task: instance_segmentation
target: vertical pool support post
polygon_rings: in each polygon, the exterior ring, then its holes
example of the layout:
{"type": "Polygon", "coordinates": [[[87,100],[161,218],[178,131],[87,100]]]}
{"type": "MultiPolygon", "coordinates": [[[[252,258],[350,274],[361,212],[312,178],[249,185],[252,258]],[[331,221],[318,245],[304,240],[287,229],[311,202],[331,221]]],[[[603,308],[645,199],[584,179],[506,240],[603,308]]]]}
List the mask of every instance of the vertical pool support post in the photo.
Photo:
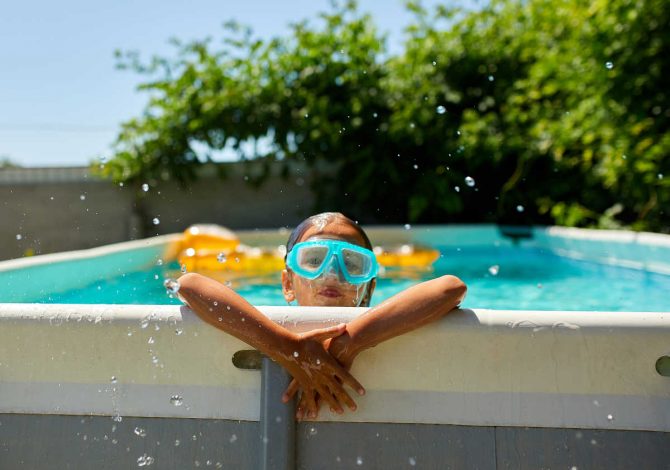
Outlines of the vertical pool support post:
{"type": "Polygon", "coordinates": [[[290,382],[290,376],[276,363],[267,357],[263,357],[262,362],[260,425],[261,450],[260,454],[259,469],[264,470],[293,470],[295,466],[295,399],[284,405],[281,400],[282,394],[290,382]]]}

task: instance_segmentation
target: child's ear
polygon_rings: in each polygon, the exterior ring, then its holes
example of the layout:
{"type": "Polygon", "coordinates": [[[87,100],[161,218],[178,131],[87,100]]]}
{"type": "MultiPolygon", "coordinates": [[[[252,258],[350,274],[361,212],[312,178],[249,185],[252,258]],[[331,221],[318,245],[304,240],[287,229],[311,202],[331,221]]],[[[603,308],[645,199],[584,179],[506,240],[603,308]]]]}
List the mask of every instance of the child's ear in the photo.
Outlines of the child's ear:
{"type": "Polygon", "coordinates": [[[295,300],[295,294],[292,281],[292,277],[288,271],[285,268],[282,272],[281,280],[282,284],[282,289],[285,300],[290,303],[295,300]]]}

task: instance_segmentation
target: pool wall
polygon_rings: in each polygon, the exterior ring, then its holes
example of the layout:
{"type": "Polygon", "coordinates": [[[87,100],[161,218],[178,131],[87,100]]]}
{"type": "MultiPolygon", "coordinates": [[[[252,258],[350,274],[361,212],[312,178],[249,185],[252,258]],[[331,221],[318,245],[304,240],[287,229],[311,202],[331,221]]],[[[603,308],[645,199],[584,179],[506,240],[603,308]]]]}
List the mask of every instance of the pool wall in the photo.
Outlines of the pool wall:
{"type": "MultiPolygon", "coordinates": [[[[670,317],[668,313],[544,312],[465,310],[453,312],[439,323],[385,343],[362,354],[351,371],[364,383],[369,393],[358,399],[359,411],[341,416],[323,412],[318,422],[300,424],[296,431],[295,455],[297,468],[351,468],[359,459],[369,468],[420,466],[424,468],[534,468],[538,466],[592,468],[667,468],[670,457],[670,380],[655,369],[659,359],[670,355],[670,317]]],[[[157,468],[184,468],[208,461],[238,468],[258,468],[263,443],[259,437],[261,383],[259,371],[238,369],[231,363],[234,352],[250,349],[245,344],[201,322],[187,307],[1,304],[0,313],[0,468],[17,468],[21,462],[29,468],[75,468],[83,462],[121,469],[146,454],[154,458],[157,468]],[[135,426],[146,429],[146,438],[134,434],[135,426]],[[175,395],[184,399],[180,406],[175,406],[175,395]]],[[[297,332],[350,319],[365,309],[259,307],[267,316],[297,332]]]]}

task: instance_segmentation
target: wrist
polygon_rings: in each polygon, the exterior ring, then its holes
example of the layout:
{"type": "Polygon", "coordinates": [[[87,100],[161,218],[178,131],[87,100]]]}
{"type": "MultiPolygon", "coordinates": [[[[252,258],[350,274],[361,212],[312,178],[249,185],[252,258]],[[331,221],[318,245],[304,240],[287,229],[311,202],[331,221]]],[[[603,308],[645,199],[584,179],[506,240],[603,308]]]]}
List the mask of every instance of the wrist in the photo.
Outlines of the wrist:
{"type": "Polygon", "coordinates": [[[346,367],[350,367],[353,361],[359,352],[356,346],[354,338],[353,339],[347,331],[341,335],[332,339],[328,348],[329,353],[341,364],[346,367]]]}

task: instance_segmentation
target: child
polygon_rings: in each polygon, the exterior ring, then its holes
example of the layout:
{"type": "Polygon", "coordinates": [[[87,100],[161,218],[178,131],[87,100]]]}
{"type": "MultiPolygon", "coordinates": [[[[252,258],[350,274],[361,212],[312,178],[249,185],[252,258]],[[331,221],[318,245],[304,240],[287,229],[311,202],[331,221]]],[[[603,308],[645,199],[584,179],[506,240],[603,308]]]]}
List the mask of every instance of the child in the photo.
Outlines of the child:
{"type": "MultiPolygon", "coordinates": [[[[291,332],[270,320],[231,289],[205,276],[191,273],[181,276],[179,295],[202,319],[249,344],[282,365],[294,379],[282,397],[285,402],[290,400],[300,388],[302,392],[296,415],[299,420],[306,415],[316,418],[321,400],[326,401],[333,412],[342,413],[345,404],[353,411],[357,406],[342,385],[347,385],[362,395],[365,389],[348,371],[357,355],[379,343],[437,320],[460,304],[467,290],[465,284],[456,277],[448,275],[418,284],[390,298],[348,323],[299,334],[291,332]]],[[[370,241],[365,233],[356,223],[339,213],[323,213],[308,218],[293,230],[287,244],[286,268],[282,273],[283,296],[289,303],[295,300],[302,306],[368,306],[376,284],[377,265],[370,241]]]]}

